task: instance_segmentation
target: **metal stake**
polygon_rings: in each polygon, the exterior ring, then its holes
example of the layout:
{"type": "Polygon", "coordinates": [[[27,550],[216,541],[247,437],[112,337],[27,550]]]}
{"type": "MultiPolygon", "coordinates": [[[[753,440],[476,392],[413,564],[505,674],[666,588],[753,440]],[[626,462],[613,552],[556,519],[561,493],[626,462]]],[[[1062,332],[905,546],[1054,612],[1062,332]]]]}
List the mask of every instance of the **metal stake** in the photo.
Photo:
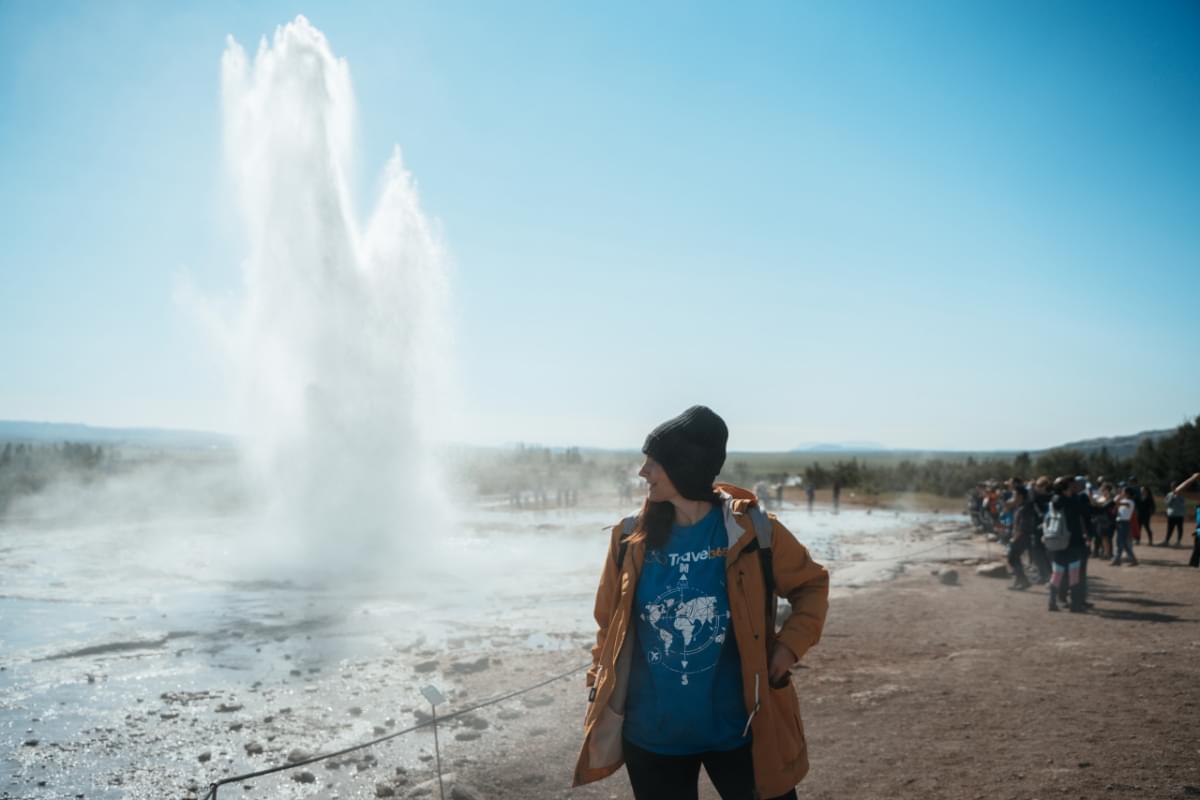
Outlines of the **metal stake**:
{"type": "Polygon", "coordinates": [[[434,686],[428,686],[421,689],[421,692],[431,704],[433,734],[434,734],[436,766],[439,789],[440,800],[445,800],[438,734],[436,707],[439,703],[445,703],[445,698],[434,686]]]}

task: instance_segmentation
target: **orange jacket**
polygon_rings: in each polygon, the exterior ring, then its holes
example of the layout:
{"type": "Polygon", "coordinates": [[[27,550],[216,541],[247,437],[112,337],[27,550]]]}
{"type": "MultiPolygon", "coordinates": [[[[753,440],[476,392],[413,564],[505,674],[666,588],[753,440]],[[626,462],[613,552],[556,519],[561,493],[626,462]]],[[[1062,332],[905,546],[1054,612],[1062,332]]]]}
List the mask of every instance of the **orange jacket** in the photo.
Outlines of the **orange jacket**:
{"type": "MultiPolygon", "coordinates": [[[[765,588],[760,561],[755,549],[746,550],[757,539],[746,509],[756,501],[750,491],[719,483],[717,488],[725,498],[723,511],[730,544],[726,558],[727,589],[735,638],[740,656],[744,699],[751,736],[756,785],[760,796],[773,797],[791,790],[808,772],[808,759],[797,694],[790,682],[779,690],[768,686],[768,649],[776,639],[800,658],[819,640],[828,607],[829,572],[812,560],[806,548],[771,514],[773,575],[777,594],[790,602],[792,610],[777,633],[767,630],[765,588]]],[[[632,621],[632,605],[645,554],[644,535],[639,526],[629,540],[620,573],[615,563],[622,531],[620,523],[612,529],[609,553],[602,573],[595,603],[595,617],[599,627],[587,683],[594,689],[584,722],[584,739],[574,776],[574,786],[607,777],[622,766],[621,739],[632,646],[624,647],[632,621]]]]}

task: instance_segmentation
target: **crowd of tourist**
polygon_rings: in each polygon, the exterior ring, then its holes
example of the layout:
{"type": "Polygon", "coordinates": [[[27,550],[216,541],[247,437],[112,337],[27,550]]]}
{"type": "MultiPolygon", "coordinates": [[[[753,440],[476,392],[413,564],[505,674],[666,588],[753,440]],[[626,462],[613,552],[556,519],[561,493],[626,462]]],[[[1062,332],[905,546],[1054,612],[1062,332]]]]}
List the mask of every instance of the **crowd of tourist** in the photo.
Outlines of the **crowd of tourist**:
{"type": "MultiPolygon", "coordinates": [[[[1087,599],[1087,572],[1089,559],[1103,558],[1112,566],[1139,564],[1133,548],[1141,545],[1144,534],[1147,546],[1155,546],[1152,522],[1157,506],[1153,491],[1133,477],[1117,483],[1102,476],[1093,481],[1090,476],[1064,476],[1052,479],[1044,475],[1030,482],[1016,476],[1002,483],[994,481],[978,484],[968,495],[969,511],[976,528],[996,535],[1008,548],[1007,560],[1014,577],[1010,590],[1023,591],[1034,585],[1049,585],[1049,610],[1057,611],[1063,602],[1071,612],[1082,613],[1092,606],[1087,599]]],[[[1160,546],[1169,546],[1174,533],[1176,546],[1182,545],[1187,503],[1185,492],[1200,480],[1199,472],[1166,491],[1165,500],[1167,527],[1160,546]]],[[[1195,525],[1190,566],[1200,568],[1200,503],[1194,507],[1195,525]]]]}

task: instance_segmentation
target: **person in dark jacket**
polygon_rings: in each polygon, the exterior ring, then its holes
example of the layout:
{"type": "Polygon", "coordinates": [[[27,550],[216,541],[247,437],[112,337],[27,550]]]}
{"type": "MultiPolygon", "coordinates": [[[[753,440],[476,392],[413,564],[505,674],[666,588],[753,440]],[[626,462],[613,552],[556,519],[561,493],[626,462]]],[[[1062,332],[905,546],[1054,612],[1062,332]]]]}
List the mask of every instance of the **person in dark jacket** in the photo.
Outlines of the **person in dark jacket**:
{"type": "Polygon", "coordinates": [[[1013,532],[1008,548],[1007,559],[1014,576],[1014,583],[1009,588],[1013,590],[1022,591],[1030,587],[1031,583],[1026,576],[1022,562],[1022,557],[1028,550],[1037,531],[1040,519],[1035,506],[1025,485],[1014,481],[1012,506],[1013,510],[1013,532]]]}
{"type": "Polygon", "coordinates": [[[1153,532],[1151,528],[1151,521],[1156,509],[1156,503],[1152,492],[1148,486],[1142,486],[1141,491],[1141,502],[1138,508],[1138,513],[1139,519],[1147,537],[1148,546],[1153,546],[1153,532]]]}
{"type": "Polygon", "coordinates": [[[1038,576],[1035,582],[1039,585],[1045,585],[1049,582],[1052,570],[1048,553],[1044,546],[1041,522],[1049,508],[1051,497],[1051,480],[1045,476],[1041,476],[1032,484],[1031,497],[1038,519],[1038,525],[1035,530],[1033,538],[1030,543],[1030,553],[1033,564],[1037,571],[1038,576]]]}
{"type": "Polygon", "coordinates": [[[1055,481],[1053,487],[1054,493],[1050,502],[1051,511],[1062,514],[1069,534],[1068,547],[1051,553],[1052,565],[1048,607],[1050,611],[1059,611],[1058,596],[1061,587],[1066,584],[1070,598],[1069,611],[1079,613],[1086,612],[1082,562],[1085,556],[1086,546],[1084,514],[1087,512],[1078,493],[1078,484],[1073,476],[1062,476],[1055,481]]]}

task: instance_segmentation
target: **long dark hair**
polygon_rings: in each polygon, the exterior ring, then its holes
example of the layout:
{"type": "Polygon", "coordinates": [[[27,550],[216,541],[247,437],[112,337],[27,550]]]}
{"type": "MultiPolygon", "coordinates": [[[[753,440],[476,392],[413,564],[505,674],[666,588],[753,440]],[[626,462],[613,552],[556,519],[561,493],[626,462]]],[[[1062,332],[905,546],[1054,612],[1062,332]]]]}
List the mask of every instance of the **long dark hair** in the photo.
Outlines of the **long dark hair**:
{"type": "MultiPolygon", "coordinates": [[[[675,506],[670,501],[658,502],[652,502],[648,499],[644,502],[640,517],[640,527],[644,531],[647,550],[657,550],[665,546],[669,538],[676,514],[675,506]]],[[[714,488],[710,497],[704,500],[718,506],[722,503],[722,498],[714,488]]]]}

